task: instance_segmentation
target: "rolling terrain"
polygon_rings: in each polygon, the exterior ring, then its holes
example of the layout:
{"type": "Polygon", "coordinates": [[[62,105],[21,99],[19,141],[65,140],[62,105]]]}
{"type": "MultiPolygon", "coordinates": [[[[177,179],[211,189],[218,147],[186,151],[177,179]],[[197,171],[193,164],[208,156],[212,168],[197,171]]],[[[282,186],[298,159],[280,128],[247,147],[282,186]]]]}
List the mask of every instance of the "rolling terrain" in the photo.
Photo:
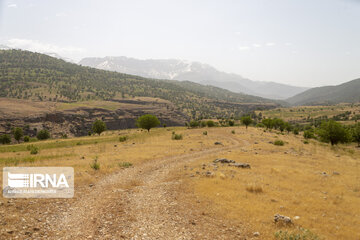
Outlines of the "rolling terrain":
{"type": "Polygon", "coordinates": [[[331,105],[341,103],[353,103],[360,102],[360,79],[356,79],[339,85],[333,86],[328,86],[313,88],[285,100],[293,105],[331,105]]]}
{"type": "Polygon", "coordinates": [[[301,232],[308,239],[358,239],[359,211],[359,149],[353,145],[332,147],[327,144],[311,141],[306,146],[302,141],[302,136],[265,131],[256,128],[234,127],[193,129],[178,128],[154,129],[149,132],[137,130],[108,131],[99,136],[52,140],[31,143],[39,148],[38,155],[31,155],[27,149],[28,143],[5,146],[0,146],[0,166],[70,166],[75,168],[75,195],[73,199],[5,199],[0,195],[0,238],[37,239],[171,239],[276,239],[275,234],[281,235],[301,232]],[[238,163],[248,163],[251,168],[240,168],[227,164],[213,162],[220,158],[232,159],[238,163]],[[290,216],[293,224],[284,226],[273,223],[275,214],[290,216]],[[172,130],[183,135],[183,140],[171,140],[172,130]],[[101,169],[95,170],[89,166],[97,157],[101,169]],[[277,138],[287,142],[283,147],[272,144],[277,138]],[[119,142],[119,136],[128,135],[128,141],[119,142]],[[205,129],[209,134],[203,135],[205,129]],[[221,145],[213,144],[221,141],[221,145]]]}

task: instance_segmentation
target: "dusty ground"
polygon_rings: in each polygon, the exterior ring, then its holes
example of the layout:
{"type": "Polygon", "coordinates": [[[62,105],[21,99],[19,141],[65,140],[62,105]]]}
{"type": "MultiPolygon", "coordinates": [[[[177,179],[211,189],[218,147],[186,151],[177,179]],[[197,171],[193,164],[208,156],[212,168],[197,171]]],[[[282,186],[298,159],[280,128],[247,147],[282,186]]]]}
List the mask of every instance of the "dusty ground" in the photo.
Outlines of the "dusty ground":
{"type": "Polygon", "coordinates": [[[315,142],[304,145],[300,136],[276,134],[253,128],[234,127],[187,130],[183,128],[157,129],[149,133],[132,130],[109,132],[100,137],[90,137],[62,140],[53,140],[37,143],[41,152],[30,161],[28,152],[19,147],[0,147],[0,161],[3,166],[14,165],[16,160],[18,166],[73,166],[75,170],[75,197],[71,199],[0,199],[0,239],[274,239],[274,232],[281,230],[290,232],[299,227],[309,229],[323,239],[360,239],[358,231],[360,224],[360,183],[359,150],[353,146],[342,146],[331,149],[328,145],[315,142]],[[251,169],[243,169],[219,164],[216,169],[212,164],[213,160],[221,157],[251,164],[251,169]],[[284,228],[273,224],[273,216],[276,212],[290,217],[299,216],[292,226],[284,228]],[[96,171],[88,167],[95,157],[99,156],[100,170],[96,171]],[[171,140],[172,131],[183,134],[183,140],[171,140]],[[274,146],[271,142],[279,138],[286,142],[285,146],[274,146]],[[129,140],[123,143],[118,142],[118,134],[130,136],[129,140]],[[133,162],[133,167],[127,168],[121,167],[121,162],[133,162]],[[249,192],[250,187],[258,187],[263,190],[258,193],[249,192]],[[220,141],[224,145],[214,145],[214,141],[220,141]],[[201,133],[205,130],[209,131],[207,137],[201,133]],[[255,236],[253,232],[259,232],[260,236],[255,236]],[[212,176],[205,176],[208,171],[212,176]]]}

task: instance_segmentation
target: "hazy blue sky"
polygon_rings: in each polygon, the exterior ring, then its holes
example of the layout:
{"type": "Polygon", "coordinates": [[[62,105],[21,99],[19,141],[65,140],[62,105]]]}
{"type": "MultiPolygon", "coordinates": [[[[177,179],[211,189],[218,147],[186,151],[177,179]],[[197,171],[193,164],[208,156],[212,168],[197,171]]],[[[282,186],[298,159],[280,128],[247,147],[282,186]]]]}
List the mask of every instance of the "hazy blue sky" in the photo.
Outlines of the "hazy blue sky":
{"type": "Polygon", "coordinates": [[[0,43],[14,47],[25,48],[42,52],[54,52],[77,61],[83,57],[94,56],[126,56],[144,59],[149,58],[176,58],[207,63],[223,71],[237,73],[254,80],[271,81],[303,86],[316,86],[342,83],[360,77],[360,0],[219,0],[215,1],[207,0],[81,0],[0,0],[0,43]]]}

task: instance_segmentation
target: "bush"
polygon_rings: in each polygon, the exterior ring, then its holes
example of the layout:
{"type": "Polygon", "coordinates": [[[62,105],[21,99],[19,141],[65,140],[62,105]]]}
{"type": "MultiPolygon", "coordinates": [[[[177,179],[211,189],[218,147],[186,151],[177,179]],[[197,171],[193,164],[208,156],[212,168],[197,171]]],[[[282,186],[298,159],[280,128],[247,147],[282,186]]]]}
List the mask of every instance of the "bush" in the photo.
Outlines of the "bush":
{"type": "Polygon", "coordinates": [[[299,129],[298,128],[294,128],[293,131],[294,135],[298,135],[299,133],[299,129]]]}
{"type": "Polygon", "coordinates": [[[205,121],[201,121],[200,124],[201,127],[206,127],[207,126],[207,122],[205,121]]]}
{"type": "Polygon", "coordinates": [[[29,142],[35,142],[39,140],[35,137],[31,137],[29,140],[29,142]]]}
{"type": "Polygon", "coordinates": [[[215,126],[215,122],[211,120],[210,120],[206,122],[207,126],[210,127],[214,127],[215,126]]]}
{"type": "Polygon", "coordinates": [[[24,142],[29,142],[30,141],[30,137],[26,135],[25,137],[24,135],[24,142]]]}
{"type": "Polygon", "coordinates": [[[174,133],[172,136],[172,139],[175,140],[182,140],[183,138],[182,134],[178,134],[174,133]]]}
{"type": "Polygon", "coordinates": [[[37,139],[42,140],[49,139],[50,137],[50,133],[47,131],[49,130],[43,129],[39,131],[37,135],[37,139]]]}
{"type": "Polygon", "coordinates": [[[256,123],[256,127],[260,128],[264,128],[266,126],[262,123],[258,123],[257,125],[256,123]]]}
{"type": "Polygon", "coordinates": [[[281,140],[276,140],[274,143],[274,145],[279,146],[283,146],[284,144],[285,143],[281,140]]]}
{"type": "Polygon", "coordinates": [[[309,141],[308,140],[304,140],[303,143],[305,144],[309,144],[309,141]]]}
{"type": "Polygon", "coordinates": [[[204,130],[203,135],[207,135],[208,133],[209,132],[205,131],[204,130]]]}
{"type": "Polygon", "coordinates": [[[148,132],[149,132],[151,128],[158,127],[156,126],[160,125],[160,122],[156,116],[149,114],[147,114],[140,117],[136,120],[136,126],[140,128],[148,130],[148,132]]]}
{"type": "Polygon", "coordinates": [[[229,120],[228,124],[229,122],[229,126],[234,126],[235,124],[235,122],[233,120],[229,120]]]}
{"type": "Polygon", "coordinates": [[[234,134],[235,134],[235,130],[232,130],[231,133],[234,134]]]}
{"type": "Polygon", "coordinates": [[[95,158],[92,164],[90,164],[90,167],[95,170],[99,170],[100,168],[100,163],[98,163],[98,157],[95,157],[95,158]]]}
{"type": "Polygon", "coordinates": [[[189,124],[190,127],[193,128],[199,127],[199,122],[195,120],[191,120],[189,124]]]}
{"type": "Polygon", "coordinates": [[[129,162],[122,162],[118,164],[120,168],[121,167],[124,168],[128,168],[132,166],[133,164],[129,162]]]}
{"type": "Polygon", "coordinates": [[[31,155],[32,153],[34,155],[38,153],[39,152],[39,148],[33,145],[28,145],[27,148],[27,150],[29,150],[31,155]]]}
{"type": "Polygon", "coordinates": [[[5,135],[1,135],[0,138],[0,142],[3,144],[10,144],[11,142],[11,137],[7,134],[3,134],[5,135]]]}
{"type": "Polygon", "coordinates": [[[290,232],[281,230],[276,232],[275,234],[275,238],[281,240],[319,240],[320,238],[315,234],[310,231],[310,230],[302,228],[298,228],[297,230],[293,230],[293,232],[290,232]]]}
{"type": "Polygon", "coordinates": [[[303,135],[305,139],[311,139],[311,138],[315,139],[316,138],[314,134],[314,130],[312,129],[308,129],[310,130],[305,130],[303,135]]]}
{"type": "Polygon", "coordinates": [[[103,121],[99,120],[97,120],[93,123],[92,128],[92,130],[93,132],[98,134],[99,135],[106,130],[106,125],[103,121]]]}
{"type": "Polygon", "coordinates": [[[126,136],[120,136],[119,139],[120,142],[124,142],[129,138],[126,136]]]}

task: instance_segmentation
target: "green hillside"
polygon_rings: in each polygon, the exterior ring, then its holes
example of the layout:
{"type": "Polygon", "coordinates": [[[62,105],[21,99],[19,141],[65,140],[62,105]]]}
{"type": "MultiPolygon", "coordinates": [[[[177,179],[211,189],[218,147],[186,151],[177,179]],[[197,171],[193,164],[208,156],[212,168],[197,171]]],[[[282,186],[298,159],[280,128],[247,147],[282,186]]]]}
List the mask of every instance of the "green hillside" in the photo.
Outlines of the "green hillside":
{"type": "Polygon", "coordinates": [[[287,99],[286,101],[293,105],[311,105],[330,104],[347,103],[351,103],[360,102],[360,79],[356,79],[336,86],[328,86],[313,88],[287,99]]]}
{"type": "Polygon", "coordinates": [[[42,54],[19,50],[0,50],[0,97],[37,100],[44,101],[74,101],[97,100],[110,100],[116,98],[148,97],[159,98],[171,101],[182,111],[193,117],[209,117],[238,115],[247,110],[251,109],[251,104],[255,102],[256,108],[268,108],[274,105],[273,101],[253,96],[231,92],[220,88],[202,85],[190,82],[151,79],[130,75],[95,69],[74,64],[42,54]]]}

